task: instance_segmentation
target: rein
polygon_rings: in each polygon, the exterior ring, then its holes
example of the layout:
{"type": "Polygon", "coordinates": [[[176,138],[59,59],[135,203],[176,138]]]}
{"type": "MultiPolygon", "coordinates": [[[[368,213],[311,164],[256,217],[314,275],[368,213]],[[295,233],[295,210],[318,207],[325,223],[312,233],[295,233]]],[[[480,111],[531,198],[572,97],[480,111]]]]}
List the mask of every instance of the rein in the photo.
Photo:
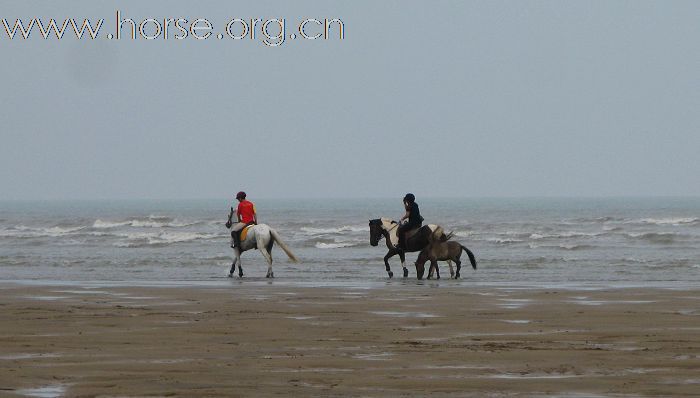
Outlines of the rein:
{"type": "Polygon", "coordinates": [[[387,229],[385,228],[384,227],[385,231],[389,232],[398,227],[399,224],[393,223],[391,228],[387,229]]]}

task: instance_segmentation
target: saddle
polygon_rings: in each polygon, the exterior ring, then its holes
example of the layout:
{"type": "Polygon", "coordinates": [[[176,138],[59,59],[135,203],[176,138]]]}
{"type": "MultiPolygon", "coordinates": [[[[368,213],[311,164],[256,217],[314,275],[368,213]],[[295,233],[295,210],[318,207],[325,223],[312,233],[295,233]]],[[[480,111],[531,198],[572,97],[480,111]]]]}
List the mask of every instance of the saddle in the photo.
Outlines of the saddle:
{"type": "MultiPolygon", "coordinates": [[[[420,229],[424,227],[425,226],[422,226],[408,230],[404,232],[404,241],[407,245],[410,240],[420,229]]],[[[398,242],[398,234],[397,232],[392,239],[392,243],[395,247],[396,246],[398,242]]]]}
{"type": "Polygon", "coordinates": [[[422,226],[412,229],[409,230],[405,232],[405,238],[406,242],[422,228],[424,226],[422,226]]]}
{"type": "Polygon", "coordinates": [[[246,226],[239,232],[239,241],[241,242],[245,240],[249,229],[254,226],[254,224],[250,224],[246,226]]]}

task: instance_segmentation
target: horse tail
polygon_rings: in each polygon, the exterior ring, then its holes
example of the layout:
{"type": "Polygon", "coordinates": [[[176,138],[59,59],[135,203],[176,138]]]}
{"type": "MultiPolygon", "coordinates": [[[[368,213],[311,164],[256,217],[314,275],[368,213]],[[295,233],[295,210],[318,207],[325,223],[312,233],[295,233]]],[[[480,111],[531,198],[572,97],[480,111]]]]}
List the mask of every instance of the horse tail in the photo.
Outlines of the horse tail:
{"type": "Polygon", "coordinates": [[[290,249],[282,240],[280,236],[274,229],[270,228],[270,233],[275,242],[279,245],[292,262],[296,263],[300,262],[299,261],[296,256],[292,253],[290,249]]]}
{"type": "Polygon", "coordinates": [[[466,251],[473,269],[477,270],[477,265],[475,257],[471,251],[467,248],[464,246],[460,244],[462,250],[466,251]]]}

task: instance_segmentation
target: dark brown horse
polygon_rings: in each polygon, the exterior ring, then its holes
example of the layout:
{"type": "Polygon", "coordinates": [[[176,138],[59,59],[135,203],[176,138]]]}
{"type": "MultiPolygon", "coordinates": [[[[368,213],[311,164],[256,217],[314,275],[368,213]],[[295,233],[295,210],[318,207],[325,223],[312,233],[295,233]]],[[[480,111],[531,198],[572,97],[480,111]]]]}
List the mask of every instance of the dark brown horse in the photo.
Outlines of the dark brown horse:
{"type": "MultiPolygon", "coordinates": [[[[457,269],[455,279],[460,278],[461,262],[460,258],[463,250],[467,253],[472,266],[476,271],[477,264],[473,253],[466,247],[455,241],[451,241],[445,242],[437,241],[432,243],[427,247],[423,249],[419,255],[415,264],[418,279],[422,279],[425,271],[425,264],[429,259],[431,263],[428,278],[430,279],[433,269],[436,271],[436,277],[440,279],[437,261],[455,261],[457,269]]],[[[450,270],[452,268],[450,263],[450,270]]]]}
{"type": "Polygon", "coordinates": [[[408,277],[408,271],[405,264],[405,252],[412,252],[421,251],[434,241],[447,241],[453,234],[445,234],[443,228],[437,225],[426,225],[412,231],[406,232],[405,251],[400,251],[395,248],[398,241],[397,231],[399,223],[386,218],[369,220],[370,234],[370,244],[376,247],[382,237],[386,238],[386,245],[389,250],[384,259],[385,267],[390,279],[393,275],[388,260],[395,255],[399,253],[403,269],[403,276],[408,277]]]}

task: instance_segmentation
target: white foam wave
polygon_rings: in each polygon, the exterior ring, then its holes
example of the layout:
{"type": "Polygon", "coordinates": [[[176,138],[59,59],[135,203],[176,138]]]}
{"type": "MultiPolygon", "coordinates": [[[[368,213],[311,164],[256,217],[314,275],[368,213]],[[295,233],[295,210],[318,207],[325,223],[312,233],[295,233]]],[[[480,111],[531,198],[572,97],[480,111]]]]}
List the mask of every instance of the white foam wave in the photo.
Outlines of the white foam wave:
{"type": "Polygon", "coordinates": [[[93,228],[103,229],[112,228],[129,225],[130,223],[129,221],[121,222],[111,222],[103,221],[99,219],[97,219],[93,224],[93,228]]]}
{"type": "Polygon", "coordinates": [[[606,223],[613,222],[624,221],[624,219],[616,217],[606,216],[601,216],[599,217],[585,217],[570,219],[563,220],[563,223],[568,224],[594,223],[606,223]]]}
{"type": "Polygon", "coordinates": [[[301,227],[300,230],[305,233],[311,235],[337,234],[348,232],[368,232],[369,228],[366,226],[350,226],[346,225],[339,227],[322,228],[306,227],[301,227]]]}
{"type": "Polygon", "coordinates": [[[114,243],[114,246],[121,247],[139,247],[157,245],[166,245],[193,241],[219,238],[221,235],[190,232],[162,232],[158,233],[142,232],[134,232],[136,233],[119,234],[117,235],[125,238],[126,240],[114,243]]]}
{"type": "Polygon", "coordinates": [[[84,226],[74,227],[59,227],[57,226],[45,228],[39,227],[28,227],[23,225],[19,225],[12,228],[0,230],[0,236],[3,237],[26,238],[45,237],[60,237],[73,234],[85,228],[84,226]]]}
{"type": "Polygon", "coordinates": [[[626,257],[622,260],[626,262],[639,263],[646,263],[649,261],[643,259],[632,257],[626,257]]]}
{"type": "Polygon", "coordinates": [[[589,245],[571,244],[563,244],[558,246],[560,248],[566,250],[577,250],[590,249],[593,247],[589,245]]]}
{"type": "Polygon", "coordinates": [[[550,239],[568,238],[581,237],[593,237],[601,235],[601,233],[590,233],[574,231],[569,231],[565,232],[552,234],[545,234],[533,233],[528,237],[533,240],[550,239]]]}
{"type": "Polygon", "coordinates": [[[679,235],[669,232],[658,232],[660,233],[653,232],[648,233],[630,233],[625,235],[628,237],[634,239],[639,239],[648,241],[654,243],[669,244],[674,242],[679,235]]]}
{"type": "Polygon", "coordinates": [[[317,242],[315,245],[316,248],[321,249],[334,249],[354,246],[354,244],[352,243],[331,243],[317,242]]]}
{"type": "Polygon", "coordinates": [[[500,244],[517,243],[523,242],[523,240],[511,238],[487,238],[486,241],[500,244]]]}
{"type": "Polygon", "coordinates": [[[142,219],[135,219],[124,221],[105,221],[98,219],[93,223],[92,228],[99,229],[108,229],[129,226],[136,228],[163,228],[167,227],[176,228],[191,226],[197,224],[197,222],[178,222],[174,220],[162,221],[156,221],[160,218],[149,219],[146,220],[142,219]]]}
{"type": "Polygon", "coordinates": [[[623,229],[621,227],[605,225],[602,228],[603,231],[609,232],[614,231],[619,231],[623,229]]]}
{"type": "Polygon", "coordinates": [[[644,218],[632,222],[645,224],[664,225],[673,225],[675,226],[687,224],[694,224],[700,222],[700,218],[688,217],[671,217],[667,218],[644,218]]]}

